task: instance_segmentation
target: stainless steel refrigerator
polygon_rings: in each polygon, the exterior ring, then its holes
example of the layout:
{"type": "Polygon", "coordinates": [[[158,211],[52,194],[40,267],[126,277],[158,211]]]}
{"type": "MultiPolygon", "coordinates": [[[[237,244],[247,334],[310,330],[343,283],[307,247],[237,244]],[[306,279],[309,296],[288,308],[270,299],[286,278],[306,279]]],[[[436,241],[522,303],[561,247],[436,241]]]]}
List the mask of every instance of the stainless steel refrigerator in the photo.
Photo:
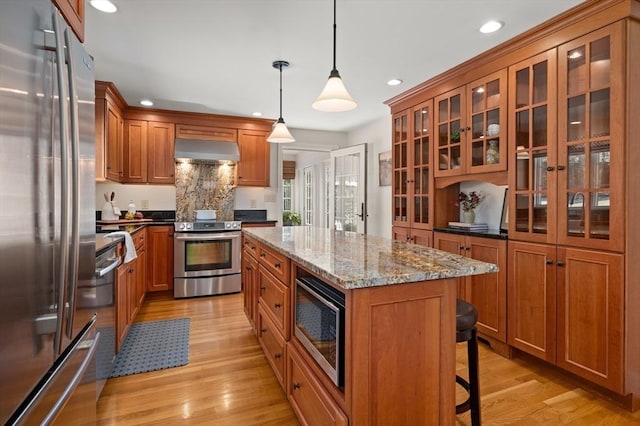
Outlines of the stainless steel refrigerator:
{"type": "Polygon", "coordinates": [[[100,337],[95,325],[95,309],[76,307],[77,288],[92,284],[95,271],[94,74],[92,60],[49,0],[1,0],[0,5],[0,422],[10,424],[94,424],[96,412],[95,353],[100,337]]]}

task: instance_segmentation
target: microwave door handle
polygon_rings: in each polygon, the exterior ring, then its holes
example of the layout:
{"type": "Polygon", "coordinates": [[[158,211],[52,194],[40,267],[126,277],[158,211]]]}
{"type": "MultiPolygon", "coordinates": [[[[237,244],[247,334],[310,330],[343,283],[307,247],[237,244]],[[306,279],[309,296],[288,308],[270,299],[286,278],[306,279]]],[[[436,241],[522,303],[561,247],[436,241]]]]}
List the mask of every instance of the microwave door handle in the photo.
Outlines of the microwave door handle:
{"type": "Polygon", "coordinates": [[[66,333],[68,338],[73,338],[73,327],[75,311],[75,295],[78,284],[79,242],[80,242],[79,233],[79,139],[77,94],[75,80],[74,59],[69,27],[65,27],[64,35],[66,48],[67,70],[69,93],[69,118],[70,126],[71,176],[71,228],[70,271],[68,283],[69,287],[68,298],[69,314],[66,326],[66,333]]]}
{"type": "Polygon", "coordinates": [[[56,10],[53,6],[52,18],[55,40],[55,56],[58,91],[58,99],[59,113],[61,169],[60,174],[60,200],[61,205],[60,214],[60,256],[58,280],[56,287],[58,294],[56,332],[54,342],[54,349],[56,354],[60,354],[63,334],[63,317],[66,307],[66,296],[65,285],[67,281],[68,273],[69,247],[69,219],[68,202],[69,182],[68,135],[66,102],[67,96],[64,78],[64,68],[65,56],[61,22],[56,10]]]}

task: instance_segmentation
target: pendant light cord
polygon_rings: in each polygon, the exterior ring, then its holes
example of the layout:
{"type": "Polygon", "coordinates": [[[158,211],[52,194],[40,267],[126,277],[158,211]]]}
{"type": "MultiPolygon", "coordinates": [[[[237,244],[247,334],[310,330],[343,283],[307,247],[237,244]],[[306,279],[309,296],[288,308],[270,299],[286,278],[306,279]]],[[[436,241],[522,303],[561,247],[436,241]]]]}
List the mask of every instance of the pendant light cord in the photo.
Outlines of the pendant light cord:
{"type": "Polygon", "coordinates": [[[282,64],[279,64],[278,69],[279,67],[280,77],[280,108],[279,121],[281,121],[283,120],[282,115],[282,64]]]}
{"type": "Polygon", "coordinates": [[[331,73],[333,76],[333,74],[338,72],[336,68],[336,15],[336,0],[334,0],[333,21],[333,68],[331,73]]]}

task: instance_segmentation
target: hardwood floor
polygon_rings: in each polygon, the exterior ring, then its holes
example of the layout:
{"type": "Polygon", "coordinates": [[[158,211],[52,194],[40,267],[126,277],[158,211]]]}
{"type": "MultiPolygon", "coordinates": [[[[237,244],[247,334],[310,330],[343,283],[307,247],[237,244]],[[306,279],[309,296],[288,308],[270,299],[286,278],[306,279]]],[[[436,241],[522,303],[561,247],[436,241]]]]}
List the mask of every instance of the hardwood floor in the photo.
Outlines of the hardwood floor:
{"type": "MultiPolygon", "coordinates": [[[[231,426],[248,425],[295,425],[299,424],[268,364],[244,314],[241,294],[176,300],[168,293],[149,294],[136,320],[143,321],[187,317],[191,320],[189,365],[160,371],[109,379],[98,402],[98,425],[148,425],[199,424],[231,426]]],[[[482,400],[482,419],[484,425],[640,425],[640,411],[633,414],[580,387],[568,377],[542,363],[526,359],[508,360],[495,354],[488,346],[480,344],[480,380],[482,400]]],[[[457,352],[458,373],[466,377],[466,347],[460,343],[457,352]]],[[[456,417],[456,425],[470,425],[470,415],[466,413],[456,417]]]]}

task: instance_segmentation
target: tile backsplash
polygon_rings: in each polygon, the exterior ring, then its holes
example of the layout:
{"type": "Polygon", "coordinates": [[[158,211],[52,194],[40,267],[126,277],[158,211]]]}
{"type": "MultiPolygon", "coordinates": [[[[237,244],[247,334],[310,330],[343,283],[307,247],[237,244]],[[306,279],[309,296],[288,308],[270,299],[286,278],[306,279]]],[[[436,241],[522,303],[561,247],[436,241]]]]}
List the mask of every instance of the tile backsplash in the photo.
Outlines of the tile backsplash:
{"type": "Polygon", "coordinates": [[[217,210],[217,220],[233,220],[233,214],[235,199],[235,185],[236,167],[235,163],[227,163],[217,162],[213,163],[176,163],[176,221],[191,221],[195,219],[195,210],[206,209],[217,210]]]}

